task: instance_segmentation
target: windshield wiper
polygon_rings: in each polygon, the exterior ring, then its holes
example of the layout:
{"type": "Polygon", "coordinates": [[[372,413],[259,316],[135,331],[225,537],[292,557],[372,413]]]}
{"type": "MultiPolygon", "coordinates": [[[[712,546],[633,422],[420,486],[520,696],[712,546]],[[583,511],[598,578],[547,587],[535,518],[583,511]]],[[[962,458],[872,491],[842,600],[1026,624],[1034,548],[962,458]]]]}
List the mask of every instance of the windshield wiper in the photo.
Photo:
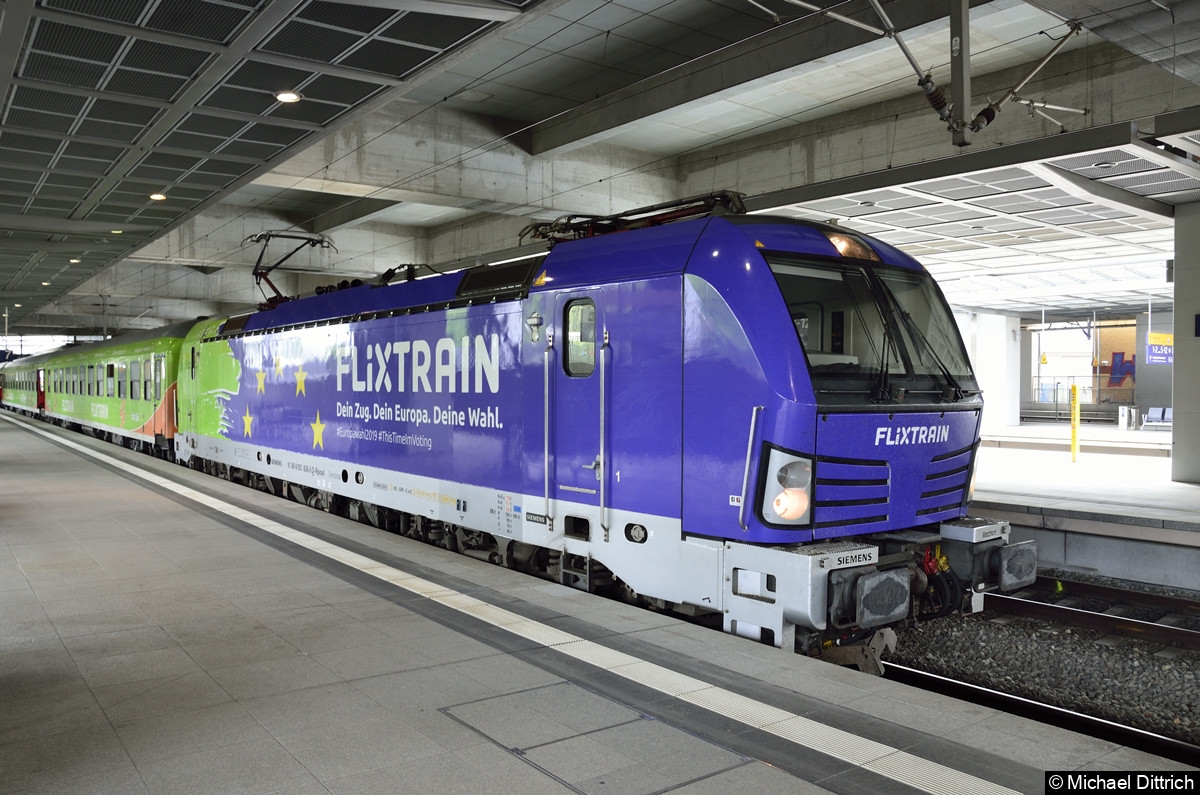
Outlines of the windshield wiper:
{"type": "Polygon", "coordinates": [[[876,403],[889,402],[901,402],[905,394],[905,389],[901,388],[894,395],[890,385],[890,367],[891,355],[895,355],[898,360],[900,358],[893,334],[894,318],[892,309],[889,305],[884,320],[884,333],[883,350],[881,356],[879,377],[871,401],[876,403]]]}
{"type": "Polygon", "coordinates": [[[932,358],[945,380],[948,388],[941,394],[944,402],[956,402],[964,399],[967,395],[961,384],[951,372],[939,355],[936,350],[908,312],[901,308],[899,313],[910,333],[918,339],[932,358]]]}
{"type": "MultiPolygon", "coordinates": [[[[967,392],[945,364],[935,348],[922,331],[910,314],[903,307],[883,279],[878,279],[878,287],[883,297],[883,302],[887,309],[885,321],[889,324],[888,338],[891,338],[890,325],[898,313],[909,333],[910,338],[916,339],[932,359],[945,381],[946,387],[941,396],[943,402],[957,402],[967,397],[967,392]]],[[[910,372],[914,372],[911,361],[906,361],[910,372]]]]}

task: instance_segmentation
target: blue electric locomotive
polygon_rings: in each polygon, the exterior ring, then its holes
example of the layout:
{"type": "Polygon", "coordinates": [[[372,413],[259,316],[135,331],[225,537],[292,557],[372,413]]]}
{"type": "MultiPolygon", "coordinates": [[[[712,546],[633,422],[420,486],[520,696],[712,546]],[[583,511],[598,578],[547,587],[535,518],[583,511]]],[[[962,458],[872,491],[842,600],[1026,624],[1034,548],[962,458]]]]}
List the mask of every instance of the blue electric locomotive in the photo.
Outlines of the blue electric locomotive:
{"type": "Polygon", "coordinates": [[[447,275],[387,285],[365,285],[287,303],[252,315],[202,322],[185,338],[180,357],[178,459],[493,562],[532,571],[567,584],[689,613],[719,615],[725,630],[812,652],[828,642],[868,644],[879,628],[980,605],[984,590],[1021,588],[1036,576],[1034,543],[1010,544],[1008,524],[966,518],[983,401],[951,313],[927,271],[891,246],[835,226],[738,212],[738,198],[725,195],[602,218],[575,218],[531,230],[554,244],[540,254],[447,275]]]}

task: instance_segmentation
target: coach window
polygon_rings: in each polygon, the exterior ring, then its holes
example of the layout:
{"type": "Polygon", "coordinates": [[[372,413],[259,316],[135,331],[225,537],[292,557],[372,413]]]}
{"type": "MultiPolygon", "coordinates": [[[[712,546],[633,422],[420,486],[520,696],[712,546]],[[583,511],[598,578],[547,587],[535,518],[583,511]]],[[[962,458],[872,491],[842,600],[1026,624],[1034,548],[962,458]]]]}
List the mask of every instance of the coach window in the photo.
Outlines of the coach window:
{"type": "Polygon", "coordinates": [[[566,306],[566,353],[564,364],[567,375],[575,377],[587,377],[593,373],[595,365],[595,333],[596,325],[594,304],[589,298],[569,302],[566,306]]]}
{"type": "Polygon", "coordinates": [[[123,400],[126,396],[127,388],[127,365],[124,361],[117,364],[117,374],[116,378],[117,388],[117,397],[123,400]]]}
{"type": "Polygon", "coordinates": [[[110,363],[105,365],[106,387],[104,394],[110,398],[115,397],[116,368],[114,364],[110,363]]]}
{"type": "Polygon", "coordinates": [[[141,379],[141,364],[140,360],[134,360],[129,364],[130,396],[130,400],[142,400],[141,379]]]}

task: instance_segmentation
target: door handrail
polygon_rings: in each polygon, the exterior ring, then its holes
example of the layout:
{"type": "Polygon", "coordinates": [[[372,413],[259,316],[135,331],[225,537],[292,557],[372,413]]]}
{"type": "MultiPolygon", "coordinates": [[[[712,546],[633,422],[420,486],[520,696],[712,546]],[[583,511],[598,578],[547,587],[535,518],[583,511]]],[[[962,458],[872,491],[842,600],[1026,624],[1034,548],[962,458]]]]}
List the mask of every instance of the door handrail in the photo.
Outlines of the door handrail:
{"type": "Polygon", "coordinates": [[[752,408],[750,425],[744,469],[742,489],[738,515],[740,527],[743,531],[749,529],[745,520],[745,508],[749,483],[752,458],[758,418],[760,413],[765,408],[761,404],[752,408]]]}
{"type": "Polygon", "coordinates": [[[604,538],[607,542],[609,530],[606,518],[606,411],[606,373],[609,348],[609,333],[606,328],[603,334],[603,343],[600,349],[599,367],[600,371],[599,431],[600,435],[597,473],[600,479],[599,494],[599,508],[601,529],[604,533],[604,538]]]}
{"type": "Polygon", "coordinates": [[[544,388],[543,393],[544,415],[543,429],[544,441],[544,513],[546,517],[548,527],[553,533],[553,516],[551,510],[550,487],[550,441],[551,409],[550,398],[553,343],[553,331],[547,331],[547,345],[543,352],[544,376],[544,388]]]}

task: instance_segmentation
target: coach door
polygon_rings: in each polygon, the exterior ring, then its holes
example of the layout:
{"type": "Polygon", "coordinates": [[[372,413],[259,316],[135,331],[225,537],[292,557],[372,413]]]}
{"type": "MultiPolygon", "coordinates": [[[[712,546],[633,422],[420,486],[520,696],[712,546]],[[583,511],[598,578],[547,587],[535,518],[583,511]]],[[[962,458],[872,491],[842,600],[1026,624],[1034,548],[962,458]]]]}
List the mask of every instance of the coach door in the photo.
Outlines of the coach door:
{"type": "Polygon", "coordinates": [[[555,529],[570,538],[601,540],[606,529],[605,524],[609,451],[605,449],[609,352],[604,330],[602,295],[601,290],[592,290],[557,297],[556,306],[557,321],[554,326],[559,338],[554,341],[555,357],[551,439],[554,479],[551,496],[558,500],[561,507],[554,519],[555,529]]]}
{"type": "Polygon", "coordinates": [[[160,444],[166,444],[173,437],[175,420],[174,391],[168,389],[164,394],[164,386],[166,367],[166,358],[164,354],[154,354],[152,360],[146,363],[151,369],[144,374],[145,380],[145,399],[152,400],[155,407],[153,415],[153,433],[157,441],[162,437],[160,444]]]}
{"type": "Polygon", "coordinates": [[[45,373],[44,369],[39,368],[36,372],[36,407],[39,412],[44,412],[46,408],[46,396],[45,373]]]}
{"type": "MultiPolygon", "coordinates": [[[[187,460],[195,453],[198,441],[197,424],[198,398],[199,388],[196,380],[198,376],[197,367],[199,355],[194,342],[184,345],[181,349],[176,370],[176,424],[185,430],[181,432],[176,428],[175,442],[176,454],[187,460]]],[[[164,380],[164,389],[170,389],[170,378],[164,380]]]]}

